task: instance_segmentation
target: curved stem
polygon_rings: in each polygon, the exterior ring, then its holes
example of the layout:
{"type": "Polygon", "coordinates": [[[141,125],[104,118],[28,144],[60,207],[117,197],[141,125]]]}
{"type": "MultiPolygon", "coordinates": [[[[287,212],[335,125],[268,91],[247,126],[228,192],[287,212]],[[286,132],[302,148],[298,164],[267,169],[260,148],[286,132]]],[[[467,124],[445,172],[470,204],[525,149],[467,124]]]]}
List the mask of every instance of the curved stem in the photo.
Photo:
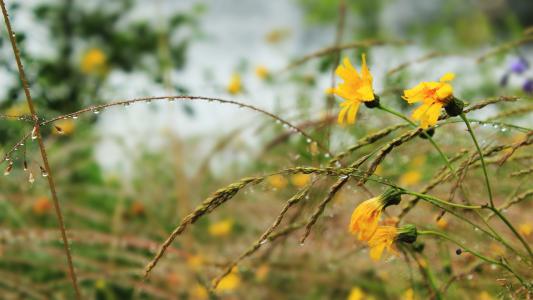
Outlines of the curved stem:
{"type": "Polygon", "coordinates": [[[455,244],[461,248],[465,252],[471,253],[473,255],[489,263],[501,266],[506,269],[514,275],[520,282],[524,286],[529,288],[529,286],[522,277],[515,272],[508,264],[487,257],[467,247],[463,244],[452,238],[446,234],[442,232],[427,230],[419,230],[417,235],[430,235],[437,236],[441,238],[445,239],[455,244]]]}
{"type": "Polygon", "coordinates": [[[435,202],[436,203],[448,206],[465,209],[482,209],[483,207],[484,206],[476,205],[464,205],[450,202],[442,200],[438,198],[424,194],[408,190],[404,190],[404,193],[412,195],[418,197],[431,203],[435,202]]]}
{"type": "MultiPolygon", "coordinates": [[[[421,131],[422,135],[424,135],[437,151],[442,158],[454,177],[457,178],[456,172],[455,171],[447,157],[444,153],[432,138],[431,136],[424,131],[421,131]]],[[[402,114],[388,107],[384,106],[380,104],[378,108],[384,111],[394,115],[404,120],[412,126],[412,127],[416,128],[419,126],[412,121],[408,118],[406,117],[402,114]]]]}
{"type": "Polygon", "coordinates": [[[476,138],[472,128],[465,114],[461,112],[460,116],[466,125],[474,143],[478,153],[480,157],[481,164],[485,180],[488,193],[489,197],[490,205],[492,207],[494,207],[493,197],[492,195],[492,191],[489,178],[487,173],[486,166],[483,154],[479,145],[476,138]]]}

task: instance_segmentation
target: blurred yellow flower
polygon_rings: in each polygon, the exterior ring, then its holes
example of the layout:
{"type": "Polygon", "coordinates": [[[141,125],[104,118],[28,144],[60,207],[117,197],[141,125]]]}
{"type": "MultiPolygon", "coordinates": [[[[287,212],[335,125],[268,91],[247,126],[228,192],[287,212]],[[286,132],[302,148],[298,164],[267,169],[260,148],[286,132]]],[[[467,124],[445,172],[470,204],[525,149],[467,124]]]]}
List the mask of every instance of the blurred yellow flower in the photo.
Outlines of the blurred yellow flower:
{"type": "Polygon", "coordinates": [[[395,251],[393,247],[393,244],[398,234],[397,228],[392,226],[379,226],[375,231],[372,237],[369,239],[368,244],[370,248],[370,256],[372,260],[377,261],[381,258],[382,254],[385,249],[390,252],[394,253],[395,251]]]}
{"type": "Polygon", "coordinates": [[[416,170],[413,170],[406,172],[400,176],[399,180],[399,184],[402,186],[410,186],[418,184],[420,182],[422,175],[420,171],[416,170]]]}
{"type": "Polygon", "coordinates": [[[383,167],[381,164],[377,166],[374,172],[375,175],[382,176],[383,174],[383,167]]]}
{"type": "Polygon", "coordinates": [[[415,299],[414,294],[414,292],[412,288],[410,288],[406,290],[403,294],[401,300],[413,300],[415,299]]]}
{"type": "Polygon", "coordinates": [[[52,203],[49,199],[48,197],[40,197],[35,200],[32,206],[32,210],[34,214],[39,215],[43,215],[49,212],[52,208],[52,203]]]}
{"type": "Polygon", "coordinates": [[[421,101],[424,103],[413,112],[412,117],[415,120],[420,121],[420,127],[425,129],[436,124],[442,108],[452,100],[453,88],[449,81],[453,80],[455,76],[453,73],[447,73],[441,77],[439,82],[422,82],[411,89],[404,90],[403,99],[407,101],[410,104],[421,101]]]}
{"type": "Polygon", "coordinates": [[[361,240],[368,241],[372,236],[376,230],[382,211],[386,206],[399,203],[400,199],[400,192],[394,189],[390,189],[378,196],[365,201],[364,201],[355,208],[352,214],[349,227],[349,231],[353,234],[359,233],[357,237],[361,240]]]}
{"type": "Polygon", "coordinates": [[[208,293],[207,289],[199,284],[195,284],[189,291],[190,298],[192,299],[199,300],[203,300],[208,299],[209,296],[208,293]]]}
{"type": "Polygon", "coordinates": [[[501,244],[494,242],[492,242],[489,247],[489,250],[492,255],[497,256],[503,256],[506,254],[506,250],[501,244]]]}
{"type": "Polygon", "coordinates": [[[415,157],[411,159],[410,164],[413,168],[419,168],[423,166],[426,160],[426,156],[424,155],[416,155],[415,157]]]}
{"type": "Polygon", "coordinates": [[[488,292],[484,291],[480,292],[478,296],[478,300],[491,300],[493,299],[488,292]]]}
{"type": "Polygon", "coordinates": [[[189,255],[187,258],[187,264],[190,269],[194,271],[198,271],[203,265],[205,260],[204,261],[204,257],[201,255],[189,255]]]}
{"type": "Polygon", "coordinates": [[[365,295],[365,293],[358,287],[353,287],[350,291],[349,295],[348,296],[347,300],[360,300],[364,299],[365,295]]]}
{"type": "Polygon", "coordinates": [[[309,183],[310,179],[310,175],[308,174],[304,174],[298,173],[300,174],[295,174],[291,176],[291,183],[295,186],[300,188],[305,186],[309,183]]]}
{"type": "Polygon", "coordinates": [[[269,70],[263,65],[259,65],[255,68],[255,72],[257,76],[261,79],[266,79],[269,75],[269,70]]]}
{"type": "Polygon", "coordinates": [[[287,38],[290,34],[290,30],[283,28],[278,28],[269,32],[265,35],[265,39],[268,43],[273,44],[279,43],[280,42],[287,38]]]}
{"type": "Polygon", "coordinates": [[[219,283],[215,290],[218,292],[231,292],[237,289],[239,286],[241,282],[240,276],[239,275],[235,268],[231,273],[225,276],[219,283]]]}
{"type": "Polygon", "coordinates": [[[256,276],[257,281],[261,282],[265,280],[267,277],[269,273],[270,269],[268,265],[266,264],[261,264],[257,269],[255,273],[255,278],[256,276]]]}
{"type": "Polygon", "coordinates": [[[532,234],[533,230],[533,225],[530,223],[524,223],[520,225],[519,226],[518,230],[520,234],[526,237],[527,237],[532,234]]]}
{"type": "Polygon", "coordinates": [[[443,217],[442,217],[436,221],[437,227],[439,227],[441,229],[446,229],[448,226],[448,221],[443,217]]]}
{"type": "Polygon", "coordinates": [[[30,111],[28,106],[25,102],[21,102],[11,106],[6,112],[6,115],[13,116],[29,115],[30,113],[30,111]]]}
{"type": "Polygon", "coordinates": [[[318,145],[317,143],[313,141],[314,142],[310,143],[309,148],[309,152],[310,150],[311,155],[316,156],[318,153],[319,155],[319,150],[318,145]]]}
{"type": "Polygon", "coordinates": [[[105,289],[106,287],[106,281],[104,279],[100,278],[95,281],[95,285],[96,289],[105,289]]]}
{"type": "Polygon", "coordinates": [[[222,237],[226,236],[230,234],[233,228],[234,222],[232,219],[227,219],[211,224],[208,229],[210,235],[211,235],[215,237],[222,237]]]}
{"type": "Polygon", "coordinates": [[[145,208],[144,204],[140,201],[136,200],[137,201],[133,201],[130,207],[130,213],[134,216],[140,216],[144,214],[145,212],[145,208]]]}
{"type": "Polygon", "coordinates": [[[337,87],[328,89],[327,93],[336,95],[346,100],[340,104],[342,108],[338,116],[338,123],[343,124],[346,116],[347,124],[355,124],[357,112],[361,103],[372,101],[376,98],[372,87],[373,78],[366,64],[366,59],[365,54],[362,54],[361,76],[346,57],[341,64],[338,66],[335,74],[343,79],[343,83],[340,83],[337,87]]]}
{"type": "Polygon", "coordinates": [[[231,77],[228,85],[227,88],[228,93],[235,95],[241,92],[242,92],[242,84],[240,75],[236,73],[233,73],[231,77]]]}
{"type": "Polygon", "coordinates": [[[269,176],[267,180],[268,184],[273,188],[278,189],[282,189],[286,187],[288,182],[287,183],[287,179],[283,176],[279,174],[274,174],[276,175],[269,176]]]}
{"type": "Polygon", "coordinates": [[[75,123],[73,120],[69,119],[63,119],[54,123],[54,128],[53,133],[55,134],[68,135],[75,131],[75,123]]]}
{"type": "Polygon", "coordinates": [[[82,57],[81,64],[81,71],[86,74],[101,74],[105,73],[106,69],[106,62],[107,58],[105,54],[101,49],[97,48],[92,48],[87,51],[82,57]]]}

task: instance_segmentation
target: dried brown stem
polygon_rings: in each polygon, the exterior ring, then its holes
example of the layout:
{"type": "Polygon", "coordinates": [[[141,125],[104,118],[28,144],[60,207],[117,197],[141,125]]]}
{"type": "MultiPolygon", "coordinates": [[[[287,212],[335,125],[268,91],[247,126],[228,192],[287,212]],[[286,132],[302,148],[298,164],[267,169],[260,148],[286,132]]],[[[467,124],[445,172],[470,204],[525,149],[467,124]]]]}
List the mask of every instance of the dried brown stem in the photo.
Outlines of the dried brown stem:
{"type": "Polygon", "coordinates": [[[339,45],[340,46],[327,47],[304,56],[294,61],[287,66],[284,70],[288,70],[303,64],[310,60],[335,53],[342,50],[358,48],[362,48],[374,46],[389,45],[405,45],[409,44],[409,41],[403,40],[388,40],[390,41],[370,39],[339,45]]]}
{"type": "Polygon", "coordinates": [[[62,213],[58,198],[51,168],[49,164],[45,147],[40,131],[40,125],[38,117],[35,110],[29,86],[20,56],[20,52],[17,45],[15,34],[12,29],[11,24],[4,0],[0,0],[0,4],[7,31],[15,58],[19,75],[23,88],[26,97],[27,103],[33,119],[36,137],[45,169],[48,175],[47,178],[54,205],[54,208],[58,222],[68,266],[68,271],[75,293],[77,299],[81,299],[81,294],[78,285],[68,241],[62,213]]]}
{"type": "Polygon", "coordinates": [[[252,105],[232,100],[210,97],[182,95],[171,95],[167,96],[154,96],[137,98],[133,99],[112,101],[112,102],[104,104],[92,106],[67,114],[58,116],[40,123],[41,126],[47,125],[58,120],[76,117],[82,114],[90,112],[98,112],[105,109],[116,106],[127,106],[133,104],[142,102],[161,101],[165,100],[170,101],[178,100],[179,101],[193,101],[216,102],[224,104],[228,104],[252,110],[267,116],[289,128],[301,134],[308,139],[316,143],[321,150],[327,153],[331,156],[332,154],[323,145],[297,126],[278,116],[265,110],[252,105]]]}

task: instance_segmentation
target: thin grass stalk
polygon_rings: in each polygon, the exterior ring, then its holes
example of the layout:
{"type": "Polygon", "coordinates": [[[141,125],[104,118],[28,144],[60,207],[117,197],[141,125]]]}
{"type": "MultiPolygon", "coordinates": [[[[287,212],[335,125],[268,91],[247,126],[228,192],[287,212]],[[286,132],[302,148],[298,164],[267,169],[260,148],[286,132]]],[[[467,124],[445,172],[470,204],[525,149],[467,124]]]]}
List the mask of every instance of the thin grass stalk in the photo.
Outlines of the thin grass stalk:
{"type": "Polygon", "coordinates": [[[54,208],[57,219],[67,261],[69,275],[77,300],[81,299],[81,295],[77,280],[76,274],[74,269],[73,262],[62,214],[60,205],[57,194],[52,171],[49,164],[46,150],[40,131],[40,126],[39,119],[36,113],[28,82],[25,74],[23,65],[20,56],[20,52],[17,45],[15,34],[12,29],[11,24],[4,0],[0,0],[0,4],[6,27],[9,38],[15,58],[19,75],[30,111],[34,122],[34,128],[45,170],[46,170],[49,187],[53,200],[54,208]]]}

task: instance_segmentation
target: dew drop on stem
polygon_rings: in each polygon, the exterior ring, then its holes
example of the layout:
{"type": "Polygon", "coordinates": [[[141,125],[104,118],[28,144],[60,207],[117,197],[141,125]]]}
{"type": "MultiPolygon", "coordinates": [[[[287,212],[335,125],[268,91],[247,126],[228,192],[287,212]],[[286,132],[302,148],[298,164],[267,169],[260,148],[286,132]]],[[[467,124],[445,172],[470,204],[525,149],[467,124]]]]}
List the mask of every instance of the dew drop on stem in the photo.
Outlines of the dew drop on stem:
{"type": "Polygon", "coordinates": [[[37,139],[37,127],[35,127],[37,126],[33,127],[31,134],[31,139],[33,140],[37,139]]]}
{"type": "Polygon", "coordinates": [[[4,171],[4,176],[8,176],[11,172],[13,167],[13,161],[11,161],[4,171]]]}
{"type": "Polygon", "coordinates": [[[46,177],[48,176],[48,172],[41,166],[39,166],[40,168],[42,177],[46,177]]]}

